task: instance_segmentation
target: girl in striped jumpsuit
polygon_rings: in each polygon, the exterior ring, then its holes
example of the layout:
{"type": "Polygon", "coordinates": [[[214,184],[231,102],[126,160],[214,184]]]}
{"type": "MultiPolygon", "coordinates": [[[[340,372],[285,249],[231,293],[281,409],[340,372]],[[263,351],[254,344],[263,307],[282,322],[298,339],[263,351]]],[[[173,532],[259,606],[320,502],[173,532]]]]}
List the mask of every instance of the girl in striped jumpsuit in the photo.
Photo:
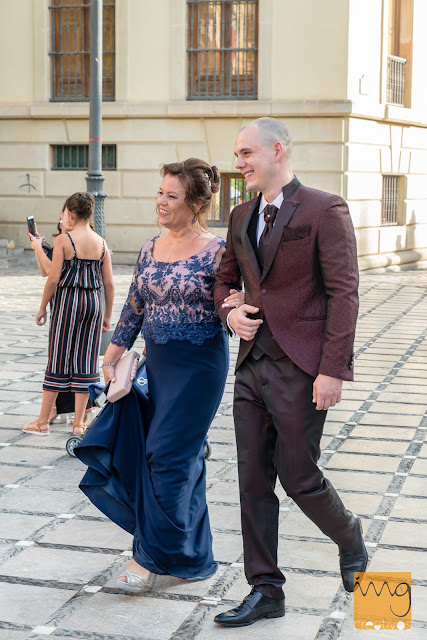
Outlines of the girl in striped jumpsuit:
{"type": "Polygon", "coordinates": [[[59,392],[71,391],[75,393],[75,414],[72,433],[79,434],[84,433],[83,419],[88,399],[88,385],[99,381],[98,358],[101,334],[110,328],[114,293],[110,255],[103,239],[90,228],[90,221],[93,215],[94,197],[87,193],[76,193],[66,200],[64,212],[64,223],[72,225],[72,231],[57,237],[53,252],[52,267],[45,287],[40,309],[36,317],[36,323],[40,326],[45,324],[47,316],[46,308],[51,298],[53,303],[50,323],[48,360],[43,387],[43,400],[39,418],[23,426],[25,432],[40,435],[49,435],[49,416],[59,392]],[[102,286],[105,293],[105,314],[102,318],[102,286]]]}

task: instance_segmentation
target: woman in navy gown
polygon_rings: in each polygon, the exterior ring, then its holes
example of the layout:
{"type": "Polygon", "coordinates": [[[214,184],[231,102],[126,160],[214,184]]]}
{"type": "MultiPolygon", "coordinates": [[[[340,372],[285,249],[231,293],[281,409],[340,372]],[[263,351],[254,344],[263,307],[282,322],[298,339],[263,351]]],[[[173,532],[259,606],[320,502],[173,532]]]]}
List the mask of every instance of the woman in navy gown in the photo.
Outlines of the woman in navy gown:
{"type": "MultiPolygon", "coordinates": [[[[212,541],[206,499],[204,445],[207,432],[221,401],[229,365],[227,336],[214,309],[213,290],[215,275],[224,250],[224,240],[208,232],[203,217],[211,209],[213,194],[219,190],[219,171],[202,160],[192,158],[182,162],[164,165],[161,172],[163,179],[157,197],[158,222],[168,233],[147,240],[140,251],[128,297],[104,359],[103,370],[106,383],[114,378],[114,367],[126,349],[131,349],[140,331],[145,339],[147,375],[152,414],[133,392],[108,408],[107,418],[96,423],[75,453],[89,468],[80,486],[96,506],[115,522],[134,535],[132,562],[118,579],[118,586],[127,591],[137,592],[152,585],[155,574],[168,574],[184,579],[206,579],[215,573],[217,566],[212,553],[212,541]]],[[[236,293],[228,301],[231,307],[243,303],[243,294],[236,293]]]]}

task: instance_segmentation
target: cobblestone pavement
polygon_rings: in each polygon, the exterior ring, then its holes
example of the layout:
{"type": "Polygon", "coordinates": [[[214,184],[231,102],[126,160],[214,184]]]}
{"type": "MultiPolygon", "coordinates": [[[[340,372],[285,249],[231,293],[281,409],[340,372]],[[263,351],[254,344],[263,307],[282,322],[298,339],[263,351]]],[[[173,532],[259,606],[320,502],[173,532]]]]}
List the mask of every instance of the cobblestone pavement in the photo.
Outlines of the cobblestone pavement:
{"type": "MultiPolygon", "coordinates": [[[[352,596],[346,595],[339,580],[337,548],[306,519],[279,486],[277,492],[281,501],[279,561],[287,576],[285,618],[261,621],[248,628],[227,630],[213,624],[213,615],[234,605],[249,592],[243,576],[236,461],[232,417],[233,378],[231,369],[222,403],[209,433],[214,452],[207,464],[209,505],[219,572],[210,580],[191,583],[161,576],[154,591],[138,596],[124,595],[115,588],[115,578],[129,561],[132,538],[106,519],[84,497],[78,488],[84,465],[66,454],[65,444],[70,427],[65,424],[53,425],[51,437],[42,439],[21,433],[24,422],[38,415],[47,343],[47,328],[38,328],[34,321],[44,281],[36,274],[17,271],[0,275],[1,322],[0,341],[0,640],[67,638],[174,640],[196,638],[200,640],[284,638],[292,640],[346,640],[365,637],[364,632],[354,631],[352,596]]],[[[424,442],[427,426],[426,408],[427,398],[427,271],[362,276],[362,300],[357,337],[356,383],[346,383],[342,403],[328,414],[320,463],[343,496],[346,506],[361,515],[371,559],[370,569],[380,571],[412,571],[413,594],[413,626],[404,637],[410,639],[427,638],[427,446],[424,442]]],[[[125,298],[132,270],[119,267],[116,271],[116,318],[125,298]]],[[[377,631],[375,638],[395,638],[392,632],[377,631]]],[[[231,355],[234,362],[238,345],[231,343],[231,355]]]]}

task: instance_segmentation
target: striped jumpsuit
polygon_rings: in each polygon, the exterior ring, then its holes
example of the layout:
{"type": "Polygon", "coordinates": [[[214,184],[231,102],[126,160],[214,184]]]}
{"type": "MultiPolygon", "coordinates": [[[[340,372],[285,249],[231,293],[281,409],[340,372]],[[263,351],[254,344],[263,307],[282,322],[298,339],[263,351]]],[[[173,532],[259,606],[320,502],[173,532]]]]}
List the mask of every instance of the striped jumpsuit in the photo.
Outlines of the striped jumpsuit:
{"type": "Polygon", "coordinates": [[[43,386],[43,390],[62,392],[67,391],[87,393],[89,384],[100,381],[98,361],[103,315],[101,290],[102,286],[101,266],[105,253],[105,244],[100,259],[81,259],[77,257],[76,249],[71,236],[67,233],[74,250],[73,258],[64,261],[61,277],[54,295],[50,322],[48,360],[43,386]]]}

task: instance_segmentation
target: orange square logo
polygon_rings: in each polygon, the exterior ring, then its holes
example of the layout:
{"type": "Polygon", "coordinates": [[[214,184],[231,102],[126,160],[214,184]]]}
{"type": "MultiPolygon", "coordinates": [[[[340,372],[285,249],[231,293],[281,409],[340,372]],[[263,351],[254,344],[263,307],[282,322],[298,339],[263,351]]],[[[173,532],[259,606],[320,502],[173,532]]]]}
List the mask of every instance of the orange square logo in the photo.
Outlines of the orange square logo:
{"type": "Polygon", "coordinates": [[[354,628],[360,630],[403,630],[411,628],[411,607],[412,603],[411,580],[411,572],[365,572],[355,574],[354,605],[354,628]]]}

